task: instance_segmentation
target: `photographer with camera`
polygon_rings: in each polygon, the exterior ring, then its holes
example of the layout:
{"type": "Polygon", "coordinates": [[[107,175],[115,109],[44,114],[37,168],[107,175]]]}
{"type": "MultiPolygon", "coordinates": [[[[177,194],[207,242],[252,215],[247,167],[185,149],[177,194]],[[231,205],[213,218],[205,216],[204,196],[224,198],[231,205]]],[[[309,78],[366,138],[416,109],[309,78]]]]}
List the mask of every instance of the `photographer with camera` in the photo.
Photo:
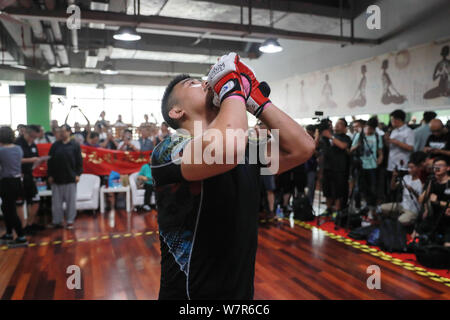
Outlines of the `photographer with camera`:
{"type": "Polygon", "coordinates": [[[450,247],[450,210],[449,206],[450,198],[450,185],[448,172],[450,168],[448,158],[444,157],[436,157],[433,161],[433,168],[434,174],[429,181],[425,191],[423,193],[419,198],[419,202],[423,205],[424,210],[416,225],[416,228],[412,236],[415,237],[426,237],[432,242],[450,247]]]}
{"type": "Polygon", "coordinates": [[[361,188],[361,192],[365,197],[369,210],[369,219],[372,219],[375,211],[377,196],[377,169],[383,160],[383,145],[382,138],[375,132],[378,125],[378,121],[376,117],[372,117],[367,121],[367,125],[361,128],[360,132],[355,134],[353,141],[351,150],[350,150],[353,157],[353,165],[356,166],[354,173],[354,180],[358,179],[359,185],[361,188]]]}
{"type": "Polygon", "coordinates": [[[350,163],[349,148],[351,144],[351,140],[346,133],[347,127],[346,119],[342,118],[335,123],[334,134],[328,119],[323,119],[319,125],[320,138],[319,147],[323,156],[323,178],[322,185],[323,193],[326,198],[327,210],[322,214],[327,216],[332,215],[333,204],[338,214],[345,204],[343,200],[347,198],[348,192],[348,184],[350,163]]]}
{"type": "Polygon", "coordinates": [[[408,174],[404,176],[399,175],[398,170],[394,169],[390,187],[392,193],[396,193],[397,190],[402,190],[402,198],[401,202],[386,203],[381,205],[381,210],[384,216],[389,216],[393,214],[398,215],[398,221],[404,226],[410,226],[414,224],[417,219],[420,210],[419,199],[423,188],[422,183],[419,177],[420,168],[418,163],[414,163],[412,159],[408,163],[408,174]]]}
{"type": "Polygon", "coordinates": [[[118,150],[127,151],[139,151],[140,149],[140,145],[138,141],[132,139],[132,132],[130,129],[126,129],[123,133],[123,141],[119,143],[118,147],[117,148],[118,150]]]}

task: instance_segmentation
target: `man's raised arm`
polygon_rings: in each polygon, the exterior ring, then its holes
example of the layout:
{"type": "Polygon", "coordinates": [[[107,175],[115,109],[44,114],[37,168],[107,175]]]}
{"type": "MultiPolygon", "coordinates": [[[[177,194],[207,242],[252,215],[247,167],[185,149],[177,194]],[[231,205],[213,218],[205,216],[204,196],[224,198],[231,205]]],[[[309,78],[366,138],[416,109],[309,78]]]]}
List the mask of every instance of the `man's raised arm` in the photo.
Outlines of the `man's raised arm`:
{"type": "MultiPolygon", "coordinates": [[[[267,106],[261,114],[259,118],[270,130],[279,129],[279,148],[278,171],[275,173],[282,173],[303,163],[310,159],[314,153],[315,149],[315,143],[311,136],[300,125],[284,112],[274,105],[273,104],[267,106]]],[[[267,155],[269,162],[278,161],[271,156],[276,154],[271,151],[271,147],[277,147],[270,141],[267,155]]]]}
{"type": "Polygon", "coordinates": [[[237,62],[240,58],[236,54],[232,53],[222,57],[211,70],[208,76],[208,83],[214,92],[215,97],[220,103],[220,110],[217,116],[209,125],[207,129],[201,136],[195,137],[189,142],[184,150],[181,166],[182,175],[186,180],[191,181],[201,180],[224,173],[236,167],[245,154],[247,139],[248,122],[247,121],[245,101],[245,93],[243,92],[240,74],[237,69],[237,62]]]}

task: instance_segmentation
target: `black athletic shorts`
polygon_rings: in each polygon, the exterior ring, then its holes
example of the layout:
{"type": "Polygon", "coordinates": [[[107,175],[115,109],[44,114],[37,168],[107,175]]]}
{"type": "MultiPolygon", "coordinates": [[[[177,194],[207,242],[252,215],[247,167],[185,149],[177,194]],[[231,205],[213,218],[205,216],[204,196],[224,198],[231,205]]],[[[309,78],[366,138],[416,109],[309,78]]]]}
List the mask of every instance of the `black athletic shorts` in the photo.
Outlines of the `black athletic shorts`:
{"type": "Polygon", "coordinates": [[[277,179],[277,185],[278,189],[280,189],[282,194],[286,194],[293,193],[295,187],[293,179],[293,174],[291,170],[290,170],[280,174],[277,179]]]}
{"type": "Polygon", "coordinates": [[[349,185],[348,184],[349,174],[346,172],[341,172],[328,170],[324,170],[322,183],[323,193],[326,198],[337,199],[345,198],[348,192],[349,185]]]}
{"type": "Polygon", "coordinates": [[[276,187],[275,182],[275,176],[273,175],[261,175],[261,180],[265,191],[275,191],[276,187]]]}
{"type": "Polygon", "coordinates": [[[17,205],[23,205],[25,200],[26,201],[28,205],[29,204],[35,203],[40,201],[40,199],[36,185],[33,176],[29,175],[24,175],[22,184],[23,188],[22,195],[16,202],[17,205]]]}

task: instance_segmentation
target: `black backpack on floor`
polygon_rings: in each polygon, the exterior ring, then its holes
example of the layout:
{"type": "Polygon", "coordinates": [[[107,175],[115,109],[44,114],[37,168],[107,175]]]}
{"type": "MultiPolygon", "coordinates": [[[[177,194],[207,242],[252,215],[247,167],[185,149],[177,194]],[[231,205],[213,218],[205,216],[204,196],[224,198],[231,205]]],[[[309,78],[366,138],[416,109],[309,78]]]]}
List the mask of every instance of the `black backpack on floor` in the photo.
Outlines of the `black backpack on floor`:
{"type": "Polygon", "coordinates": [[[380,225],[379,242],[380,249],[390,252],[407,252],[406,237],[406,232],[403,227],[398,220],[384,219],[380,225]]]}
{"type": "Polygon", "coordinates": [[[450,247],[445,247],[441,245],[427,245],[421,246],[419,245],[415,247],[415,252],[417,260],[420,264],[426,267],[437,269],[450,269],[450,247]]]}
{"type": "Polygon", "coordinates": [[[314,211],[310,203],[308,198],[302,193],[301,195],[293,199],[293,205],[294,219],[295,219],[303,221],[311,221],[315,219],[315,217],[313,213],[314,211]]]}
{"type": "Polygon", "coordinates": [[[361,227],[362,220],[361,215],[357,212],[353,212],[351,209],[349,212],[349,208],[345,208],[337,214],[334,220],[335,224],[340,227],[347,228],[347,225],[350,230],[361,227]],[[349,219],[349,222],[346,221],[349,219]]]}
{"type": "Polygon", "coordinates": [[[348,236],[356,240],[367,240],[369,235],[371,234],[373,230],[377,228],[377,226],[371,225],[369,226],[363,227],[359,227],[355,229],[354,229],[348,233],[348,236]]]}

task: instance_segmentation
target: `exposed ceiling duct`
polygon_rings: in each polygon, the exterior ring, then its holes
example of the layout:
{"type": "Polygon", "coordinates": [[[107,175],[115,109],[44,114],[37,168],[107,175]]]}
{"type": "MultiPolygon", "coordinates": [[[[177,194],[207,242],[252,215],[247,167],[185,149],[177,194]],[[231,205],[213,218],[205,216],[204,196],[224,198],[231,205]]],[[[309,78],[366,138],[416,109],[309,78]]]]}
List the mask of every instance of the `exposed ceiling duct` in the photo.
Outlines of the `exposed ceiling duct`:
{"type": "MultiPolygon", "coordinates": [[[[342,44],[347,43],[370,45],[375,45],[380,44],[380,40],[374,39],[355,38],[328,34],[319,34],[304,32],[292,31],[272,28],[264,26],[239,24],[231,23],[178,18],[158,16],[139,16],[138,20],[135,16],[121,13],[94,11],[86,11],[81,15],[82,23],[102,23],[106,25],[121,26],[128,26],[141,28],[173,31],[182,32],[192,32],[200,34],[209,33],[241,38],[249,36],[262,39],[273,38],[279,38],[295,40],[333,42],[342,44]]],[[[35,19],[50,21],[54,20],[60,22],[65,22],[67,18],[67,14],[62,11],[44,11],[26,10],[14,8],[8,8],[6,11],[11,15],[18,18],[35,19]]]]}
{"type": "MultiPolygon", "coordinates": [[[[46,41],[46,36],[44,32],[43,26],[39,20],[31,19],[30,18],[29,23],[33,32],[34,37],[39,41],[42,42],[46,41]]],[[[47,61],[48,65],[52,66],[56,64],[56,59],[51,47],[50,44],[46,44],[40,43],[39,47],[42,52],[42,54],[46,61],[47,61]]]]}
{"type": "Polygon", "coordinates": [[[51,28],[53,33],[54,39],[54,41],[59,43],[55,45],[57,56],[58,54],[60,66],[68,66],[69,62],[68,54],[65,47],[62,43],[63,38],[62,37],[61,30],[58,22],[52,21],[51,24],[51,28]]]}
{"type": "MultiPolygon", "coordinates": [[[[78,45],[78,34],[76,29],[71,29],[71,37],[72,49],[74,53],[78,53],[79,52],[78,45]]],[[[68,4],[69,6],[75,3],[75,1],[73,0],[68,0],[68,4]]]]}

